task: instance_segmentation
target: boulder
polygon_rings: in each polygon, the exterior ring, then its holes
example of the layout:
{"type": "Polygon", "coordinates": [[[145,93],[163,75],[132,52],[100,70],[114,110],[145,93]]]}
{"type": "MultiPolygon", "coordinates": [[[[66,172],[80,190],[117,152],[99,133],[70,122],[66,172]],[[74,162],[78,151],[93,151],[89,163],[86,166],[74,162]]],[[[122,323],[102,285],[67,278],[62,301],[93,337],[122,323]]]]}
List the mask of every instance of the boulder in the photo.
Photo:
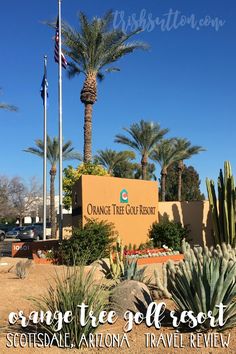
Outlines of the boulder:
{"type": "Polygon", "coordinates": [[[112,293],[111,300],[111,307],[119,316],[123,316],[126,311],[139,312],[145,314],[147,309],[148,305],[153,301],[149,290],[147,286],[143,283],[137,281],[131,280],[126,281],[122,282],[114,288],[112,293]]]}

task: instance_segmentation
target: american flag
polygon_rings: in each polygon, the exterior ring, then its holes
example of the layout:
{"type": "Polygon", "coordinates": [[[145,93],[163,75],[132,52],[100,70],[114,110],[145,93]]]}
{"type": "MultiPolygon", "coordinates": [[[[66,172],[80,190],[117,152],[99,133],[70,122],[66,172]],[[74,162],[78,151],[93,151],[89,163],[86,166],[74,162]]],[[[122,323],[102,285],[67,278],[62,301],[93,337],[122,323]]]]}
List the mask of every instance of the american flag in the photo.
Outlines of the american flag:
{"type": "MultiPolygon", "coordinates": [[[[57,18],[56,30],[55,37],[55,43],[54,56],[55,62],[59,63],[59,19],[57,18]]],[[[61,61],[63,68],[67,69],[66,68],[67,66],[67,61],[63,53],[61,51],[61,61]]]]}

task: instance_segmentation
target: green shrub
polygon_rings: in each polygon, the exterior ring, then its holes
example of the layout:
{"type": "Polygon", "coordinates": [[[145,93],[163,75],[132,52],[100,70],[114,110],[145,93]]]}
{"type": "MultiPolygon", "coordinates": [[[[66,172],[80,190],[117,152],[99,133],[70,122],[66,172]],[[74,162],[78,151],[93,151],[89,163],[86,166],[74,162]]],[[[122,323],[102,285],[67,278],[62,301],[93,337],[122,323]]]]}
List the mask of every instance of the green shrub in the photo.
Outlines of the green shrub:
{"type": "Polygon", "coordinates": [[[108,176],[110,175],[107,172],[103,167],[93,163],[89,162],[90,163],[82,163],[76,168],[71,167],[73,166],[68,166],[68,167],[64,169],[63,188],[64,192],[63,203],[65,209],[69,210],[72,205],[72,188],[76,181],[78,181],[81,176],[84,175],[108,176]]]}
{"type": "Polygon", "coordinates": [[[149,240],[145,243],[141,243],[139,246],[138,250],[142,250],[153,249],[154,247],[153,240],[151,239],[149,240]]]}
{"type": "Polygon", "coordinates": [[[149,236],[152,241],[153,241],[154,247],[161,247],[165,245],[174,250],[180,250],[181,248],[181,243],[183,239],[188,237],[189,231],[179,223],[172,221],[166,220],[162,220],[164,221],[158,222],[160,223],[154,222],[150,230],[149,231],[149,236]]]}
{"type": "Polygon", "coordinates": [[[77,267],[68,268],[64,275],[60,276],[57,274],[54,280],[50,285],[45,295],[38,298],[32,299],[38,310],[43,312],[50,311],[54,314],[58,311],[62,312],[63,314],[67,311],[71,311],[73,315],[73,319],[72,322],[68,323],[63,322],[62,329],[56,333],[55,329],[57,325],[57,319],[53,320],[50,325],[46,325],[46,323],[40,323],[39,326],[52,337],[52,336],[57,337],[58,341],[62,340],[62,345],[68,344],[68,342],[76,348],[80,348],[80,341],[84,342],[81,338],[83,334],[88,339],[90,333],[94,333],[98,329],[100,325],[96,328],[92,327],[91,322],[89,319],[89,312],[93,311],[94,316],[98,317],[99,313],[104,310],[108,309],[108,307],[110,292],[106,286],[106,284],[101,282],[99,284],[95,279],[94,272],[95,268],[86,274],[84,267],[77,267]],[[83,327],[80,323],[80,310],[78,306],[83,303],[88,306],[85,317],[85,322],[89,322],[83,327]],[[67,335],[66,344],[64,341],[67,335]]]}
{"type": "MultiPolygon", "coordinates": [[[[177,267],[171,260],[167,264],[167,274],[169,283],[169,289],[178,310],[183,311],[187,310],[192,311],[195,316],[201,312],[206,314],[211,311],[216,320],[215,327],[218,331],[236,326],[236,249],[224,244],[220,247],[218,244],[216,248],[198,247],[191,248],[188,243],[183,242],[184,261],[179,263],[177,267]],[[224,318],[225,324],[222,328],[218,322],[219,308],[217,308],[221,303],[226,307],[224,311],[224,318]]],[[[201,329],[206,330],[210,329],[209,319],[199,326],[201,329]]]]}
{"type": "Polygon", "coordinates": [[[59,249],[57,258],[59,258],[63,264],[71,265],[84,264],[89,264],[99,259],[109,256],[110,250],[115,239],[114,225],[105,221],[101,221],[93,220],[89,219],[83,228],[73,230],[73,234],[71,238],[63,241],[59,249]]]}

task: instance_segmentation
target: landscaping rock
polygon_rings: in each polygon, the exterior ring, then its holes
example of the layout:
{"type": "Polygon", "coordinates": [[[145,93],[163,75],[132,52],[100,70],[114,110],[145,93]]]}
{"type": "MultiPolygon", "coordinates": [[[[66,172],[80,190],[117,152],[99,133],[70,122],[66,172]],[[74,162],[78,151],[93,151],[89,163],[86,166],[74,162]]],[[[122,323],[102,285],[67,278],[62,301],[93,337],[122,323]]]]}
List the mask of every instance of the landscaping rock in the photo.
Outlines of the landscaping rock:
{"type": "Polygon", "coordinates": [[[92,266],[93,268],[93,266],[97,268],[95,269],[99,271],[105,276],[107,276],[110,272],[110,262],[109,258],[104,258],[100,260],[98,260],[89,265],[92,266]]]}
{"type": "Polygon", "coordinates": [[[120,283],[119,285],[114,288],[113,293],[111,297],[111,304],[112,310],[116,311],[117,315],[123,316],[126,311],[140,312],[145,314],[147,309],[148,305],[153,301],[149,290],[147,286],[143,283],[134,280],[125,281],[120,283]]]}

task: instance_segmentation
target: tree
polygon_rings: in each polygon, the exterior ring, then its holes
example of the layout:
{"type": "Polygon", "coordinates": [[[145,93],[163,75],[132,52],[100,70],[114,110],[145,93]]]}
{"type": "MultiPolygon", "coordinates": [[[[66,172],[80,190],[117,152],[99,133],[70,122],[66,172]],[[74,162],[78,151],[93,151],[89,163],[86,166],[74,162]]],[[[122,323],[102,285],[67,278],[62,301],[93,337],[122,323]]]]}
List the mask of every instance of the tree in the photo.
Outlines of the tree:
{"type": "Polygon", "coordinates": [[[90,22],[84,13],[80,13],[79,17],[80,21],[80,31],[73,28],[68,24],[63,21],[62,28],[62,39],[64,52],[72,59],[68,66],[69,79],[81,73],[85,75],[85,79],[81,93],[80,98],[85,107],[84,120],[84,154],[83,158],[85,163],[92,162],[92,116],[93,106],[97,99],[97,80],[103,80],[105,72],[106,73],[120,70],[112,65],[112,64],[126,55],[133,52],[138,49],[146,49],[147,45],[140,42],[128,42],[129,39],[139,33],[140,29],[125,34],[122,30],[114,29],[113,24],[114,14],[110,11],[102,18],[95,17],[90,22]]]}
{"type": "Polygon", "coordinates": [[[104,167],[110,175],[114,175],[114,169],[120,164],[124,162],[129,162],[135,158],[135,154],[131,151],[122,151],[118,152],[114,150],[108,149],[104,149],[106,150],[98,150],[97,154],[94,158],[95,165],[96,164],[98,164],[104,167]]]}
{"type": "Polygon", "coordinates": [[[166,189],[166,177],[168,172],[168,168],[174,163],[179,161],[182,157],[181,152],[182,154],[182,151],[177,149],[175,144],[176,142],[175,138],[171,138],[173,139],[166,139],[161,141],[156,147],[153,151],[151,155],[151,159],[159,163],[159,164],[161,168],[161,197],[162,201],[165,201],[166,189]]]}
{"type": "MultiPolygon", "coordinates": [[[[184,163],[182,173],[182,201],[189,201],[204,200],[205,198],[204,194],[201,193],[200,186],[200,182],[199,175],[192,165],[187,167],[184,163]]],[[[166,201],[178,201],[178,190],[179,172],[179,168],[178,163],[175,163],[168,168],[168,177],[166,180],[166,201]]]]}
{"type": "MultiPolygon", "coordinates": [[[[115,166],[114,171],[113,173],[114,177],[124,178],[133,179],[141,179],[142,177],[142,169],[140,164],[127,161],[121,161],[120,163],[115,166]]],[[[155,180],[157,179],[155,173],[155,164],[151,163],[148,163],[147,168],[147,174],[146,179],[149,180],[155,180]]]]}
{"type": "MultiPolygon", "coordinates": [[[[153,163],[148,163],[147,165],[147,169],[146,180],[157,180],[157,178],[154,172],[155,172],[155,164],[153,163]]],[[[142,169],[141,165],[136,163],[135,165],[134,163],[134,178],[137,179],[142,179],[142,169]]]]}
{"type": "Polygon", "coordinates": [[[108,176],[109,176],[106,170],[101,166],[91,163],[86,163],[88,164],[81,163],[83,164],[79,165],[76,169],[71,166],[68,166],[68,167],[64,169],[63,188],[64,192],[64,197],[63,201],[65,209],[69,210],[72,205],[72,188],[76,181],[78,181],[81,176],[84,175],[108,176]]]}
{"type": "Polygon", "coordinates": [[[11,179],[5,176],[0,176],[0,219],[18,219],[21,226],[25,216],[30,216],[31,212],[36,209],[42,194],[42,187],[38,183],[33,177],[27,185],[20,177],[15,177],[11,179]]]}
{"type": "Polygon", "coordinates": [[[27,186],[20,177],[16,177],[11,180],[9,191],[11,201],[15,215],[19,221],[19,224],[21,227],[25,216],[29,216],[32,211],[36,208],[39,203],[42,193],[42,186],[39,185],[35,178],[31,179],[29,184],[27,186]]]}
{"type": "Polygon", "coordinates": [[[147,180],[147,172],[148,158],[152,153],[157,144],[163,137],[168,131],[168,129],[161,129],[158,123],[149,122],[142,120],[138,123],[135,123],[130,126],[130,128],[123,128],[128,134],[128,136],[120,134],[116,135],[115,142],[120,143],[126,145],[130,147],[136,151],[141,155],[142,179],[147,180]]]}
{"type": "Polygon", "coordinates": [[[134,178],[135,168],[135,164],[129,161],[122,161],[114,167],[113,173],[114,177],[123,178],[133,179],[134,178]]]}
{"type": "Polygon", "coordinates": [[[14,213],[13,206],[10,199],[10,181],[8,177],[4,176],[0,176],[0,219],[5,219],[10,217],[14,217],[15,214],[14,213]]]}
{"type": "Polygon", "coordinates": [[[204,149],[200,146],[191,145],[191,142],[186,139],[180,138],[176,138],[176,148],[181,151],[182,151],[182,158],[178,163],[178,201],[181,201],[182,199],[182,175],[184,167],[184,162],[182,161],[190,158],[194,155],[197,154],[202,151],[205,151],[205,149],[204,149]]]}
{"type": "MultiPolygon", "coordinates": [[[[57,164],[59,160],[59,142],[57,136],[52,139],[47,135],[47,158],[51,165],[50,172],[50,208],[51,230],[51,234],[52,238],[56,238],[56,220],[55,199],[55,179],[57,171],[57,164]]],[[[74,159],[81,160],[82,158],[80,154],[73,149],[71,141],[68,141],[63,144],[62,150],[63,160],[70,160],[74,159]]],[[[44,144],[42,140],[38,138],[35,142],[36,147],[29,147],[23,151],[28,152],[43,158],[44,154],[44,144]]]]}

